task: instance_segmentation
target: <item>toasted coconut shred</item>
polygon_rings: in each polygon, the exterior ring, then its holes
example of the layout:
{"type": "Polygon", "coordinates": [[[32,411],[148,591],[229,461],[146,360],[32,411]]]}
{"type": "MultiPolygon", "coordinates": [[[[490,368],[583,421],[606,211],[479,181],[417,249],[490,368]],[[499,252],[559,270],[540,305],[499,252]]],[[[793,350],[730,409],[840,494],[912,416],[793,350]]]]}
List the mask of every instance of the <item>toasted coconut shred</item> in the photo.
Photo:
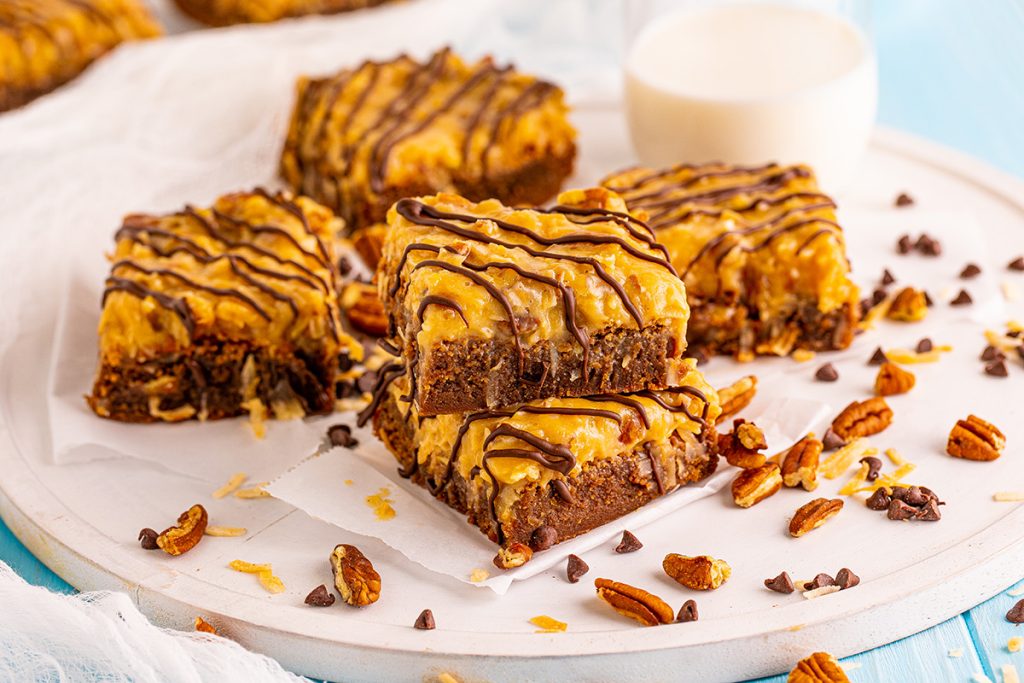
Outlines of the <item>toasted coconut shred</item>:
{"type": "Polygon", "coordinates": [[[212,497],[216,499],[221,499],[235,492],[244,484],[248,477],[245,472],[240,472],[234,474],[224,485],[213,492],[212,497]]]}

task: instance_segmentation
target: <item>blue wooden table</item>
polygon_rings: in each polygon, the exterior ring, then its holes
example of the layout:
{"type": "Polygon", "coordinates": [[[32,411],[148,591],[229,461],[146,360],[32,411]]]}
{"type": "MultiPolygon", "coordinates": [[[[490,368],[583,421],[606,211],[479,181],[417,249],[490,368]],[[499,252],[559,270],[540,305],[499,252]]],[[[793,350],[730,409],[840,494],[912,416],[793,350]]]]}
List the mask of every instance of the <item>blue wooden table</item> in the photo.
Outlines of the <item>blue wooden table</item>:
{"type": "MultiPolygon", "coordinates": [[[[961,149],[1011,173],[1024,177],[1024,38],[1024,0],[981,2],[965,0],[877,0],[873,7],[874,35],[878,49],[881,81],[880,121],[961,149]]],[[[1013,663],[1024,673],[1024,653],[1009,653],[1007,639],[1024,633],[1005,621],[1004,614],[1018,598],[1004,592],[985,603],[931,629],[880,648],[844,660],[853,682],[897,681],[903,683],[970,680],[977,673],[999,683],[1001,665],[1013,663]]],[[[75,590],[35,559],[0,521],[0,557],[29,582],[67,593],[75,590]]],[[[785,681],[784,675],[760,683],[785,681]]]]}

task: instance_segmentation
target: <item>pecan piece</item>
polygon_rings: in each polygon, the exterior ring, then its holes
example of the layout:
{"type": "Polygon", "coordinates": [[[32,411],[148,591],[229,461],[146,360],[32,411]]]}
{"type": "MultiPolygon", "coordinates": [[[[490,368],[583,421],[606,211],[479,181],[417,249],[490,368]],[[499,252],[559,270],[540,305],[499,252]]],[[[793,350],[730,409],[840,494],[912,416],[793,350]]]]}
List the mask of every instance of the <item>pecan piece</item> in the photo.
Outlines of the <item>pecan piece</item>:
{"type": "Polygon", "coordinates": [[[353,246],[369,269],[374,270],[381,258],[383,245],[387,230],[387,226],[383,224],[375,224],[359,230],[353,238],[353,246]]]}
{"type": "Polygon", "coordinates": [[[721,407],[721,412],[718,419],[720,421],[738,412],[750,404],[756,394],[757,384],[757,376],[750,375],[741,378],[728,387],[718,390],[718,394],[721,407]]]}
{"type": "Polygon", "coordinates": [[[595,582],[598,597],[622,615],[635,620],[646,626],[672,623],[675,615],[671,607],[660,598],[644,590],[622,583],[598,577],[595,582]]]}
{"type": "Polygon", "coordinates": [[[765,463],[766,457],[758,451],[768,448],[763,432],[754,424],[741,419],[735,419],[732,433],[718,435],[717,442],[718,451],[731,465],[745,469],[761,467],[765,463]]]}
{"type": "Polygon", "coordinates": [[[1006,443],[1005,437],[1001,431],[993,425],[972,414],[965,420],[959,420],[951,430],[947,445],[947,453],[952,456],[977,461],[992,461],[999,457],[1006,443]]]}
{"type": "Polygon", "coordinates": [[[342,304],[349,321],[354,328],[369,335],[381,337],[387,334],[388,321],[374,284],[354,282],[346,286],[342,295],[342,304]]]}
{"type": "Polygon", "coordinates": [[[175,526],[170,527],[157,536],[156,543],[158,547],[174,557],[189,551],[197,545],[204,535],[208,522],[207,512],[202,505],[196,504],[180,515],[175,526]]]}
{"type": "Polygon", "coordinates": [[[821,454],[823,450],[823,442],[808,436],[802,439],[792,446],[784,455],[781,469],[784,485],[788,487],[802,486],[806,491],[812,491],[817,488],[817,471],[821,454]]]}
{"type": "Polygon", "coordinates": [[[500,548],[492,562],[500,569],[510,569],[522,566],[531,560],[533,552],[529,546],[521,543],[513,543],[505,547],[500,548]]]}
{"type": "Polygon", "coordinates": [[[740,507],[749,508],[776,493],[781,489],[783,482],[780,467],[774,463],[767,463],[759,467],[742,470],[732,483],[731,490],[734,502],[740,507]]]}
{"type": "Polygon", "coordinates": [[[910,287],[906,287],[898,292],[895,296],[886,315],[891,320],[907,322],[914,322],[922,320],[927,313],[928,305],[924,292],[910,287]]]}
{"type": "Polygon", "coordinates": [[[907,393],[915,386],[916,378],[912,373],[903,369],[891,362],[885,362],[880,366],[874,385],[875,394],[882,397],[907,393]]]}
{"type": "Polygon", "coordinates": [[[839,499],[832,499],[818,498],[807,503],[798,509],[791,520],[789,527],[789,534],[794,537],[799,537],[819,527],[837,514],[843,508],[844,502],[839,499]]]}
{"type": "Polygon", "coordinates": [[[334,576],[335,586],[343,601],[352,606],[361,607],[374,603],[380,598],[381,578],[368,558],[356,547],[348,544],[341,544],[336,546],[330,557],[330,562],[334,576]]]}
{"type": "Polygon", "coordinates": [[[670,552],[663,560],[663,570],[671,578],[682,585],[695,590],[714,590],[723,584],[731,574],[731,568],[725,561],[705,555],[691,557],[670,552]]]}
{"type": "Polygon", "coordinates": [[[849,679],[833,655],[823,652],[817,652],[800,661],[788,676],[787,683],[849,683],[849,679]]]}
{"type": "Polygon", "coordinates": [[[849,441],[857,437],[864,437],[879,433],[890,426],[894,413],[882,397],[874,397],[861,402],[853,401],[832,421],[832,430],[845,441],[849,441]]]}

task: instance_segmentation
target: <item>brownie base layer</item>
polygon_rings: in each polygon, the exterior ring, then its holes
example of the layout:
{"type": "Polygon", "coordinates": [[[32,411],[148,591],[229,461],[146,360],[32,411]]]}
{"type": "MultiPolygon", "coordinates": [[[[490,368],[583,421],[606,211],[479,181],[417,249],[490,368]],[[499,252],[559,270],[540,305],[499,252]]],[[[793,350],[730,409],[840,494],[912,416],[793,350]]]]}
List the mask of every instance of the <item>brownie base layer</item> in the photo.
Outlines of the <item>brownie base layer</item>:
{"type": "Polygon", "coordinates": [[[859,318],[858,306],[848,304],[828,313],[820,312],[816,301],[804,300],[788,315],[766,320],[759,319],[758,313],[742,305],[731,305],[708,301],[690,300],[691,314],[687,329],[688,351],[695,354],[748,356],[753,355],[787,355],[794,350],[824,351],[846,349],[853,340],[859,318]]]}
{"type": "MultiPolygon", "coordinates": [[[[513,506],[509,519],[501,524],[503,543],[530,543],[534,530],[541,526],[550,526],[556,531],[558,542],[568,540],[616,519],[685,484],[699,481],[711,475],[717,467],[718,457],[713,448],[714,436],[710,428],[701,435],[674,435],[670,441],[655,448],[670,449],[669,457],[652,456],[645,450],[637,450],[622,456],[604,459],[585,465],[578,475],[564,479],[572,498],[571,503],[564,500],[554,487],[536,485],[524,490],[513,506]],[[662,467],[663,462],[671,463],[669,467],[662,467]]],[[[434,497],[466,516],[469,523],[476,526],[491,540],[498,543],[499,534],[491,514],[486,480],[470,481],[455,472],[449,484],[434,497]]],[[[374,427],[378,436],[395,456],[404,471],[408,470],[415,457],[415,429],[405,420],[393,399],[383,401],[374,418],[374,427]]],[[[410,477],[418,484],[427,488],[425,476],[417,470],[410,477]]]]}
{"type": "MultiPolygon", "coordinates": [[[[193,19],[210,26],[226,26],[234,24],[254,22],[251,15],[244,11],[234,10],[225,12],[211,11],[211,7],[221,4],[212,0],[174,0],[179,9],[193,19]]],[[[284,13],[280,19],[316,14],[328,15],[376,6],[395,0],[320,0],[313,2],[306,0],[295,0],[293,9],[284,13]]],[[[264,0],[251,0],[251,5],[257,5],[264,0]]],[[[235,5],[240,3],[236,0],[235,5]]]]}
{"type": "MultiPolygon", "coordinates": [[[[416,369],[417,409],[424,416],[506,407],[550,397],[569,398],[611,393],[625,393],[647,389],[662,389],[672,385],[681,361],[677,356],[684,342],[661,325],[638,330],[616,330],[593,336],[585,374],[583,351],[578,344],[544,341],[523,349],[523,367],[520,375],[517,350],[513,341],[471,339],[437,344],[410,365],[416,369]]],[[[406,357],[414,355],[414,349],[406,349],[406,357]]]]}
{"type": "Polygon", "coordinates": [[[198,418],[205,410],[205,419],[217,419],[237,416],[249,412],[242,405],[244,388],[243,369],[248,358],[252,356],[255,375],[260,379],[254,394],[268,407],[275,401],[297,400],[307,414],[327,414],[334,409],[338,356],[312,357],[297,353],[275,356],[268,349],[237,342],[196,342],[188,351],[142,362],[128,361],[120,364],[102,363],[91,394],[86,401],[99,416],[125,422],[146,423],[167,421],[151,411],[150,396],[160,396],[157,411],[169,414],[190,405],[196,413],[181,419],[198,418]]]}

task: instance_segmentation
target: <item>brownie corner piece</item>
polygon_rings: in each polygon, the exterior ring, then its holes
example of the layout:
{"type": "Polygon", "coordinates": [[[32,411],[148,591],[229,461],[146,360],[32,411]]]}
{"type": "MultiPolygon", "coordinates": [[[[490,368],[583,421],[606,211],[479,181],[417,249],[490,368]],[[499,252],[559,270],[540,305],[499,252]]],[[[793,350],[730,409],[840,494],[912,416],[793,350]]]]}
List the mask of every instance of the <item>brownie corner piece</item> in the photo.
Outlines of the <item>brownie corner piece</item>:
{"type": "Polygon", "coordinates": [[[334,242],[341,223],[330,210],[306,198],[258,190],[225,195],[208,208],[189,207],[166,215],[129,215],[118,232],[103,298],[99,329],[99,365],[88,404],[100,416],[127,422],[148,422],[222,418],[248,413],[256,419],[267,415],[284,418],[332,411],[340,357],[347,351],[360,358],[361,348],[339,328],[334,242]]]}
{"type": "Polygon", "coordinates": [[[513,209],[493,199],[478,203],[448,194],[399,200],[389,214],[389,227],[378,272],[378,288],[389,319],[389,336],[410,366],[411,394],[421,415],[502,407],[553,396],[568,397],[669,387],[680,372],[686,347],[685,333],[689,312],[683,283],[646,225],[628,213],[617,194],[599,188],[563,193],[552,209],[513,209]]]}

